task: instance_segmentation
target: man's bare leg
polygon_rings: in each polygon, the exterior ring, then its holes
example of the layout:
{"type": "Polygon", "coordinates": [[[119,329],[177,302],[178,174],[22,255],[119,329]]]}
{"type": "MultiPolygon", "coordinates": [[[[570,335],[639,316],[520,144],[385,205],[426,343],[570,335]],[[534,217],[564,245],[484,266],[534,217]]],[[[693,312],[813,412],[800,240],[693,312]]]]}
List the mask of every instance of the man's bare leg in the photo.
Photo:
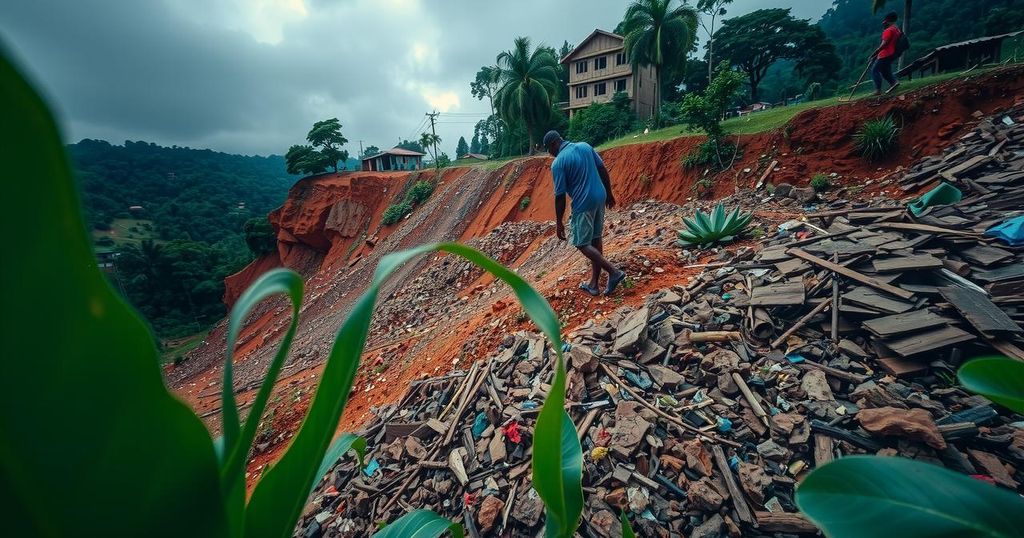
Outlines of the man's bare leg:
{"type": "Polygon", "coordinates": [[[622,272],[607,260],[600,251],[591,244],[583,246],[577,247],[581,252],[585,256],[592,262],[592,277],[595,273],[599,276],[602,269],[612,275],[617,275],[622,272]]]}
{"type": "MultiPolygon", "coordinates": [[[[602,269],[600,265],[592,260],[591,259],[592,271],[592,277],[589,285],[591,288],[598,289],[602,269]]],[[[599,252],[603,257],[603,241],[599,238],[597,238],[592,241],[591,246],[599,252]]]]}

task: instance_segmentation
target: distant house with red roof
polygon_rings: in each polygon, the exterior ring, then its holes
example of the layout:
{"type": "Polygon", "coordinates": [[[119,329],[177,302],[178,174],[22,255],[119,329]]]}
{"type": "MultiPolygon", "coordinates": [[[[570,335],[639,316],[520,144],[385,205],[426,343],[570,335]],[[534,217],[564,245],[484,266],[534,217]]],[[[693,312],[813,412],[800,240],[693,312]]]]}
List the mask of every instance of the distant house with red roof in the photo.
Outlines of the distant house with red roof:
{"type": "Polygon", "coordinates": [[[396,147],[382,152],[375,155],[363,158],[361,162],[363,171],[391,171],[418,170],[423,168],[423,161],[424,153],[396,147]]]}

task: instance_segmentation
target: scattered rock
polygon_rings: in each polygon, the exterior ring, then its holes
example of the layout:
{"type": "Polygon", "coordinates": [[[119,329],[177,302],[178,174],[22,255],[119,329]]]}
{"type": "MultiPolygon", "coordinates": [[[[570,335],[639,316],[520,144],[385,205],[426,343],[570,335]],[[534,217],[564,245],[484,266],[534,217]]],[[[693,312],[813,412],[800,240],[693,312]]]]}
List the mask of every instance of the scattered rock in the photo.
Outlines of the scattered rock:
{"type": "Polygon", "coordinates": [[[902,437],[924,443],[938,450],[945,449],[947,445],[929,413],[921,409],[901,409],[893,407],[862,409],[857,415],[858,421],[863,428],[870,433],[878,435],[902,437]]]}

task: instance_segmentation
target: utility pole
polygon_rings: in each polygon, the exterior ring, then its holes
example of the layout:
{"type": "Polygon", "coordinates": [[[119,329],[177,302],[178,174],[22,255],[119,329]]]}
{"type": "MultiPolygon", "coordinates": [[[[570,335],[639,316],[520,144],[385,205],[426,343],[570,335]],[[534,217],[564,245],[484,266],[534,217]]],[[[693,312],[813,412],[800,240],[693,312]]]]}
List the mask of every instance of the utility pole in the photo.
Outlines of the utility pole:
{"type": "Polygon", "coordinates": [[[437,142],[436,144],[437,137],[435,127],[435,122],[437,117],[439,114],[436,110],[432,113],[425,114],[429,117],[431,124],[431,130],[434,137],[434,155],[435,167],[439,168],[438,157],[437,142]]]}
{"type": "Polygon", "coordinates": [[[359,154],[360,160],[363,156],[363,152],[364,154],[363,147],[363,141],[361,140],[359,140],[360,150],[359,154]]]}

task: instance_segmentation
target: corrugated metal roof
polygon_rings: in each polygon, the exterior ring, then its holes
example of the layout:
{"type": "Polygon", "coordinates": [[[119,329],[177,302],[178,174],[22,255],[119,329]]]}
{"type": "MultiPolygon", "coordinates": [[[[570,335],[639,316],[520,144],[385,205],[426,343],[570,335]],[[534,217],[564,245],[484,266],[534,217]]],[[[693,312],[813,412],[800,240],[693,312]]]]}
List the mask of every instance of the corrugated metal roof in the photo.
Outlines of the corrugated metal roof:
{"type": "Polygon", "coordinates": [[[933,50],[940,51],[966,46],[998,40],[1001,40],[1014,37],[1022,33],[1022,31],[1018,31],[1000,35],[983,37],[950,44],[937,47],[933,50]]]}
{"type": "Polygon", "coordinates": [[[405,156],[417,156],[422,157],[427,154],[414,151],[396,147],[379,153],[369,157],[365,157],[361,160],[367,160],[376,158],[384,155],[405,156]]]}

